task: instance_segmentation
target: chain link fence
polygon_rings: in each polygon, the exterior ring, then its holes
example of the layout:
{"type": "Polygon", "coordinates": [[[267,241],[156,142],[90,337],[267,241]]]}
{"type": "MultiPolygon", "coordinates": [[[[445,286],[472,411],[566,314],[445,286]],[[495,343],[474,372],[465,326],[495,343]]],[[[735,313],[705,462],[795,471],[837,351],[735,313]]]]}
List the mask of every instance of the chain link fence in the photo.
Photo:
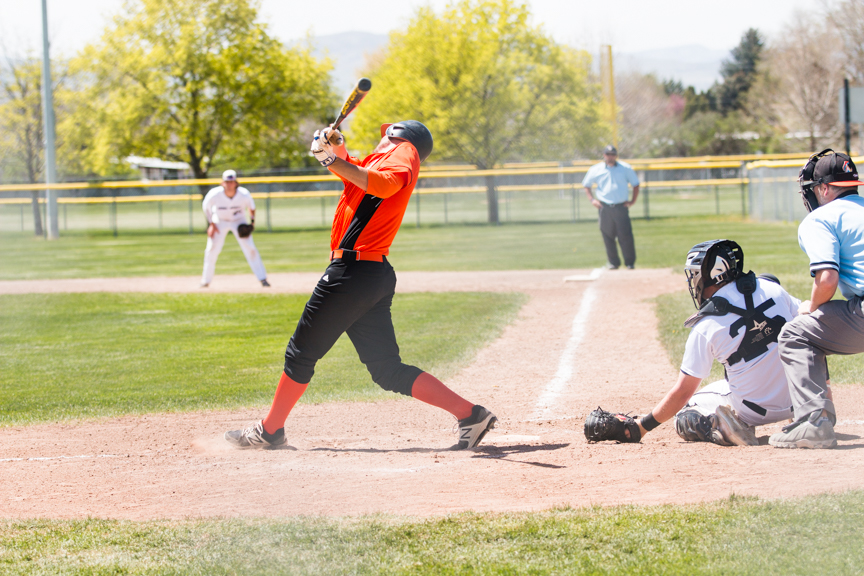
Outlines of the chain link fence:
{"type": "Polygon", "coordinates": [[[796,164],[781,162],[762,162],[754,163],[748,166],[748,191],[751,209],[750,214],[752,218],[761,221],[800,221],[806,214],[799,192],[798,174],[804,161],[796,164]]]}
{"type": "MultiPolygon", "coordinates": [[[[590,203],[581,184],[589,164],[523,164],[482,172],[469,167],[432,167],[423,171],[405,214],[403,225],[447,225],[487,223],[489,209],[487,187],[490,177],[496,191],[500,223],[596,221],[598,212],[590,203]]],[[[632,218],[654,218],[752,214],[757,218],[776,217],[786,220],[792,213],[779,187],[790,183],[770,182],[773,176],[759,172],[759,183],[748,182],[744,161],[665,162],[652,160],[633,164],[642,184],[638,200],[630,210],[632,218]]],[[[201,187],[209,188],[217,183],[216,179],[205,183],[196,181],[105,183],[58,190],[59,231],[110,231],[117,235],[127,231],[202,231],[206,223],[201,207],[201,187]]],[[[342,187],[341,182],[325,174],[301,176],[240,178],[241,184],[252,192],[256,202],[256,227],[261,231],[317,228],[330,226],[342,187]]],[[[0,232],[33,233],[34,225],[29,191],[0,186],[0,232]]],[[[44,201],[39,205],[44,215],[44,201]]]]}

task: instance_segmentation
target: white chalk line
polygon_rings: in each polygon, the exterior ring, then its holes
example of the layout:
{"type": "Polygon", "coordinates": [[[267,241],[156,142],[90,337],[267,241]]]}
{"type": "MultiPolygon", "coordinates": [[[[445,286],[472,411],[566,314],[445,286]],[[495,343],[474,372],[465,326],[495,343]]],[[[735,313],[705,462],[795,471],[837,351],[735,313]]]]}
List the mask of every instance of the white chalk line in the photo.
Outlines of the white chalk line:
{"type": "Polygon", "coordinates": [[[51,460],[74,459],[104,458],[115,458],[119,455],[101,454],[99,455],[84,455],[66,456],[44,457],[12,458],[4,458],[0,459],[0,462],[32,461],[47,461],[51,460]]]}
{"type": "MultiPolygon", "coordinates": [[[[575,354],[585,335],[588,318],[596,298],[596,290],[594,285],[590,285],[583,294],[578,311],[573,320],[570,337],[560,357],[556,374],[545,387],[537,402],[533,418],[541,420],[548,419],[548,415],[558,399],[566,389],[572,379],[575,354]]],[[[595,277],[596,279],[602,272],[602,268],[595,277]]]]}

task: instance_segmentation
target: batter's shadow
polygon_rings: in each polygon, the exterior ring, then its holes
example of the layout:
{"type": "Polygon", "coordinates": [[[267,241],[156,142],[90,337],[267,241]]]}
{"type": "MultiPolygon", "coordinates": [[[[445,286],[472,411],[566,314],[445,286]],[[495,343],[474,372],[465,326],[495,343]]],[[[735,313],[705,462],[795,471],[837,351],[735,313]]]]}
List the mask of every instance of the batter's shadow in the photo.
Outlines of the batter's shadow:
{"type": "Polygon", "coordinates": [[[570,443],[559,443],[557,444],[519,444],[499,446],[495,445],[484,446],[475,450],[476,454],[471,458],[494,459],[502,461],[554,469],[562,469],[568,466],[533,461],[517,460],[508,457],[514,455],[528,454],[534,452],[544,452],[562,449],[570,446],[570,443]]]}
{"type": "Polygon", "coordinates": [[[424,448],[420,447],[414,448],[392,449],[368,448],[336,448],[321,447],[308,449],[311,452],[324,452],[347,453],[370,453],[374,454],[387,453],[442,453],[450,450],[450,448],[424,448]]]}
{"type": "MultiPolygon", "coordinates": [[[[559,444],[519,445],[500,446],[492,445],[482,446],[471,450],[474,454],[471,458],[488,458],[503,459],[507,456],[514,454],[523,454],[533,452],[555,450],[568,447],[569,443],[559,444]]],[[[436,454],[459,450],[454,445],[446,448],[431,448],[417,447],[397,449],[371,448],[340,448],[326,447],[310,448],[309,452],[358,453],[364,454],[405,453],[436,454]]],[[[532,462],[522,462],[522,463],[554,468],[563,468],[563,466],[532,462]]],[[[514,460],[508,460],[514,462],[519,462],[514,460]]]]}

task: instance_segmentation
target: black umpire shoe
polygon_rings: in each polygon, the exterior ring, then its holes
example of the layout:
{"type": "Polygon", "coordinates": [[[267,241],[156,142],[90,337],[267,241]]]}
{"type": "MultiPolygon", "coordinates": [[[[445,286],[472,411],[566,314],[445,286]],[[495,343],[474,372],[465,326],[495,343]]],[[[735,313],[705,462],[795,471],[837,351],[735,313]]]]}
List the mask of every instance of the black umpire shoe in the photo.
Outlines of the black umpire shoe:
{"type": "Polygon", "coordinates": [[[259,421],[253,425],[242,430],[227,431],[224,435],[225,440],[236,447],[243,448],[264,448],[273,447],[285,444],[285,440],[284,428],[281,428],[272,434],[267,433],[263,427],[263,421],[259,421]]]}
{"type": "Polygon", "coordinates": [[[261,283],[262,287],[269,287],[271,286],[267,280],[268,279],[263,279],[265,280],[261,280],[261,283]]]}
{"type": "Polygon", "coordinates": [[[495,427],[498,418],[492,413],[480,405],[474,405],[472,409],[472,414],[468,418],[458,421],[458,433],[457,444],[452,447],[452,450],[462,450],[476,447],[483,439],[489,430],[495,427]]]}

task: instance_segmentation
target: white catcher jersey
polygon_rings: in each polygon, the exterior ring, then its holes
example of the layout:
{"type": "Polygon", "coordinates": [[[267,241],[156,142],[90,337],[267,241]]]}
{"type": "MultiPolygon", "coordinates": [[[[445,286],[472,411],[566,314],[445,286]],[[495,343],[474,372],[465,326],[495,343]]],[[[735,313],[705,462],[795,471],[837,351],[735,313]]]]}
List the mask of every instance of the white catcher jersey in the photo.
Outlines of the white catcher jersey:
{"type": "MultiPolygon", "coordinates": [[[[712,364],[715,359],[724,365],[731,393],[740,400],[747,400],[769,410],[788,410],[792,404],[787,382],[779,354],[777,341],[769,344],[767,352],[749,361],[741,360],[730,367],[727,360],[736,351],[744,338],[743,330],[733,338],[730,333],[730,326],[741,317],[731,312],[723,316],[705,316],[692,329],[687,341],[681,371],[688,375],[703,379],[709,376],[712,364]]],[[[770,281],[759,279],[757,288],[753,294],[754,308],[772,298],[775,304],[763,312],[768,317],[782,316],[787,322],[796,316],[800,301],[790,295],[779,285],[770,281]]],[[[744,296],[737,290],[734,282],[721,288],[715,295],[725,298],[731,305],[744,309],[746,305],[744,296]]]]}
{"type": "Polygon", "coordinates": [[[208,222],[246,222],[246,209],[255,210],[255,203],[250,193],[246,188],[238,186],[237,190],[233,198],[228,198],[221,185],[210,190],[205,197],[202,204],[203,209],[208,222]]]}

